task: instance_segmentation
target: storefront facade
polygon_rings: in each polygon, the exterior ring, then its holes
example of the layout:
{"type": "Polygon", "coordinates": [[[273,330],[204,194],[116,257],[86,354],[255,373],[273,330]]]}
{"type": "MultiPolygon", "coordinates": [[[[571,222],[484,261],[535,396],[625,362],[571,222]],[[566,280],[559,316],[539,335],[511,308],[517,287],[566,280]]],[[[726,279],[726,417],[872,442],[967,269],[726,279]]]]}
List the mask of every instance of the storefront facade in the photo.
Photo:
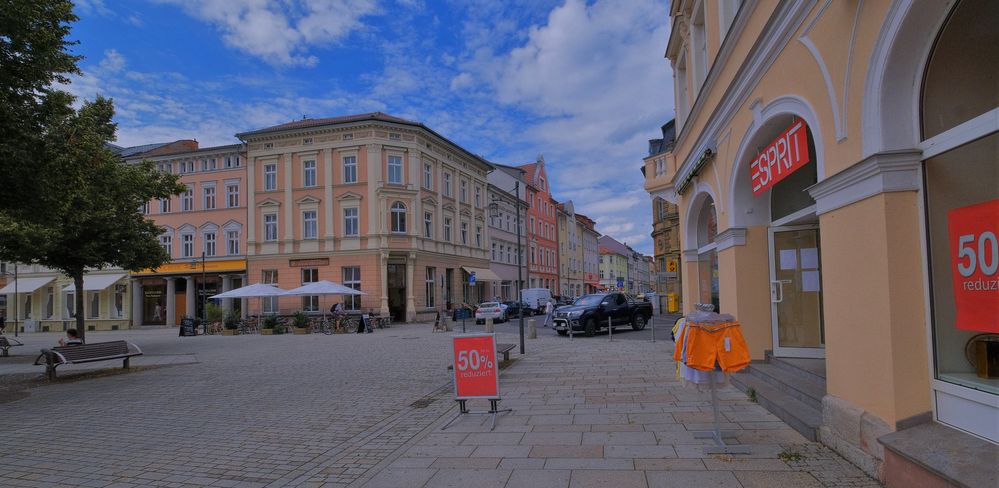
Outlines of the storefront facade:
{"type": "Polygon", "coordinates": [[[999,379],[976,373],[974,348],[996,329],[997,306],[995,229],[999,174],[999,50],[999,7],[994,3],[969,0],[941,2],[678,2],[670,7],[674,27],[667,51],[676,76],[677,136],[673,161],[660,171],[646,163],[646,190],[679,206],[684,308],[708,302],[741,320],[754,360],[763,360],[768,350],[776,357],[814,359],[824,364],[826,387],[819,438],[873,475],[886,477],[882,436],[934,421],[995,446],[999,439],[999,379]]]}
{"type": "MultiPolygon", "coordinates": [[[[217,259],[209,260],[193,259],[187,262],[175,262],[161,266],[155,270],[147,270],[131,274],[132,296],[132,309],[140,312],[134,319],[135,325],[156,326],[177,326],[184,317],[204,317],[204,308],[207,303],[216,303],[209,298],[214,295],[246,285],[246,259],[217,259]]],[[[218,305],[225,311],[233,310],[241,314],[245,307],[246,299],[239,300],[230,299],[219,301],[218,305]]]]}
{"type": "MultiPolygon", "coordinates": [[[[22,332],[38,332],[61,331],[76,327],[76,288],[72,279],[52,270],[36,265],[17,265],[17,279],[13,278],[15,264],[11,263],[7,267],[11,274],[6,285],[0,291],[0,296],[5,296],[6,309],[4,314],[7,325],[12,331],[15,326],[22,332]]],[[[84,307],[82,312],[87,330],[116,330],[128,328],[130,321],[129,297],[131,292],[128,286],[127,273],[122,270],[109,269],[89,271],[84,277],[84,307]]]]}

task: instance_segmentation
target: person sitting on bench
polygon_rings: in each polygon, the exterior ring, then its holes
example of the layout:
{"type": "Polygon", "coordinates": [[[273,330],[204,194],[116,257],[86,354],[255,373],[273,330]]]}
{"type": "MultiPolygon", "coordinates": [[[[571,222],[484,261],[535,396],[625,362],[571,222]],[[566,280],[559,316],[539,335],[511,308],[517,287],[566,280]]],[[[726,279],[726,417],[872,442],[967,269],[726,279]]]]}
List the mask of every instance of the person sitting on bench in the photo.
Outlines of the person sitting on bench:
{"type": "Polygon", "coordinates": [[[67,338],[59,340],[59,346],[68,346],[81,345],[85,343],[79,338],[78,331],[74,328],[71,328],[66,331],[67,338]]]}

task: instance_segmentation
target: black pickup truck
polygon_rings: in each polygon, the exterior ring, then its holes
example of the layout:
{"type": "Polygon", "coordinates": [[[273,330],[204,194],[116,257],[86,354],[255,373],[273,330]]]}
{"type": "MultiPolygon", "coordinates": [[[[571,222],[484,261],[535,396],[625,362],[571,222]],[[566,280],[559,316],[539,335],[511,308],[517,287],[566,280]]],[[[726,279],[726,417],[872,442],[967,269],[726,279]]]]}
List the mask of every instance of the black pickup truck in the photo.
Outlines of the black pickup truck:
{"type": "Polygon", "coordinates": [[[608,327],[608,316],[613,327],[630,325],[634,330],[642,330],[652,315],[653,309],[651,303],[640,300],[626,294],[614,292],[610,293],[585,295],[580,297],[571,305],[560,307],[554,312],[553,323],[556,332],[560,335],[568,335],[570,326],[574,331],[581,331],[587,336],[592,336],[598,331],[608,327]]]}

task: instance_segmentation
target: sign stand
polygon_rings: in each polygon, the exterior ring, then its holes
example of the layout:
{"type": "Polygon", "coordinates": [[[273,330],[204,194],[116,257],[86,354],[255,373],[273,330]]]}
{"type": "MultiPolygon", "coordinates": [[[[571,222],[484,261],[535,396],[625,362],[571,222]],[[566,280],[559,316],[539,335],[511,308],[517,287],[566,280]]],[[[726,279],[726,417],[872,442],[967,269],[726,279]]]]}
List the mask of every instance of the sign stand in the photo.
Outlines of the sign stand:
{"type": "Polygon", "coordinates": [[[455,399],[459,405],[459,413],[440,429],[444,430],[464,414],[489,415],[493,416],[490,431],[495,430],[497,414],[504,412],[509,412],[513,409],[499,409],[498,404],[500,400],[499,392],[498,366],[495,334],[465,334],[452,338],[454,358],[453,368],[455,377],[455,399]],[[467,401],[471,399],[485,399],[490,401],[490,409],[485,412],[473,412],[468,410],[467,401]]]}
{"type": "Polygon", "coordinates": [[[485,412],[472,412],[467,409],[467,399],[460,399],[456,400],[459,404],[459,413],[444,425],[441,430],[444,430],[452,424],[456,420],[465,414],[474,415],[491,415],[492,419],[490,431],[495,430],[497,415],[500,413],[513,411],[510,409],[499,409],[498,406],[499,398],[490,399],[490,409],[485,412]]]}
{"type": "Polygon", "coordinates": [[[730,446],[725,443],[723,438],[728,437],[728,438],[735,437],[734,432],[722,432],[720,429],[720,418],[716,384],[713,377],[709,380],[714,421],[714,429],[710,431],[693,432],[694,439],[713,439],[715,446],[704,446],[704,454],[750,454],[749,446],[740,445],[736,446],[730,446]]]}

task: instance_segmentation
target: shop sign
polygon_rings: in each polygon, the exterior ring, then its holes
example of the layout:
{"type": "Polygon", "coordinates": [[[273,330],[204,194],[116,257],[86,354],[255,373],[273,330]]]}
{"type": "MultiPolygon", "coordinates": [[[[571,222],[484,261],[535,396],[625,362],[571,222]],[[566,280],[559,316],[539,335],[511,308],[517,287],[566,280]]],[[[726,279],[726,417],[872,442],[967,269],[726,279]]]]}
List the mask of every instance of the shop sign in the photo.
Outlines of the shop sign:
{"type": "Polygon", "coordinates": [[[494,334],[466,334],[453,338],[453,367],[455,378],[455,394],[456,400],[461,400],[477,398],[484,399],[499,399],[498,365],[496,359],[496,346],[494,334]]]}
{"type": "Polygon", "coordinates": [[[176,274],[178,273],[189,274],[193,272],[223,272],[246,271],[246,260],[221,260],[215,261],[207,260],[203,261],[199,258],[187,258],[190,260],[179,259],[172,262],[160,266],[155,269],[145,269],[132,275],[163,274],[176,274]]]}
{"type": "Polygon", "coordinates": [[[999,230],[999,198],[979,204],[953,209],[948,212],[948,222],[953,286],[956,312],[955,325],[957,329],[994,333],[999,333],[999,258],[999,242],[996,237],[999,230]]]}
{"type": "Polygon", "coordinates": [[[289,267],[304,267],[329,266],[329,258],[315,258],[313,259],[299,259],[289,260],[289,267]]]}
{"type": "Polygon", "coordinates": [[[804,120],[798,119],[763,150],[750,165],[751,182],[754,196],[758,196],[795,171],[807,164],[810,160],[807,138],[807,125],[804,120]]]}

